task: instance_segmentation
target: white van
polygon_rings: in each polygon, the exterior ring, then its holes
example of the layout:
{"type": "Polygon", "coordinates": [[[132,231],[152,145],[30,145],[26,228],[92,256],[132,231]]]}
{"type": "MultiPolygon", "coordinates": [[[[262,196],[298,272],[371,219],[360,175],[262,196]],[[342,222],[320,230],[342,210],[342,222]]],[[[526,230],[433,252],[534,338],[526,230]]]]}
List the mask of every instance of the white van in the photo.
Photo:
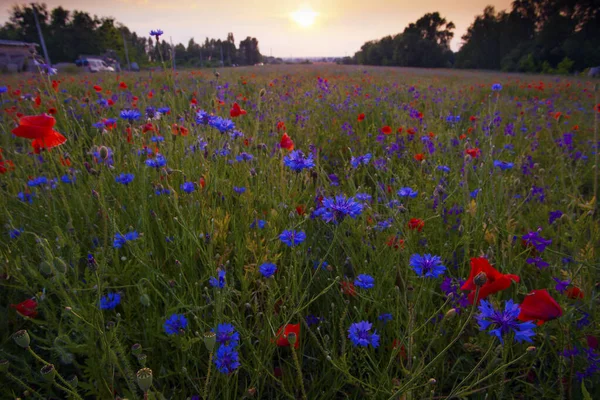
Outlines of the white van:
{"type": "Polygon", "coordinates": [[[87,59],[88,67],[89,72],[114,72],[114,68],[112,67],[107,65],[103,60],[95,59],[87,59]]]}

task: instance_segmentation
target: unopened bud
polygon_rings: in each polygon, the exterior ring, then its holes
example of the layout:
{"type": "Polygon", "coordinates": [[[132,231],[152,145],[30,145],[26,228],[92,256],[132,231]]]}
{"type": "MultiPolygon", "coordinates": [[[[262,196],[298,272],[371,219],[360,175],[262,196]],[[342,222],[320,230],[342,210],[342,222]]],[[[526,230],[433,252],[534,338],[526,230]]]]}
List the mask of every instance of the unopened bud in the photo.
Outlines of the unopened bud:
{"type": "Polygon", "coordinates": [[[147,355],[143,353],[142,353],[138,355],[137,356],[138,361],[140,365],[140,366],[144,367],[146,364],[147,359],[147,355]]]}
{"type": "Polygon", "coordinates": [[[480,272],[475,276],[473,280],[476,286],[480,287],[484,285],[487,281],[487,277],[486,273],[482,271],[483,272],[480,272]]]}
{"type": "Polygon", "coordinates": [[[445,320],[449,320],[453,318],[457,315],[457,312],[455,308],[452,308],[445,313],[444,318],[445,320]]]}
{"type": "Polygon", "coordinates": [[[435,385],[437,382],[437,380],[433,378],[431,378],[430,380],[429,378],[428,384],[433,385],[435,385]]]}
{"type": "Polygon", "coordinates": [[[108,158],[109,154],[108,148],[104,146],[101,146],[99,149],[99,154],[102,159],[105,160],[108,158]]]}
{"type": "Polygon", "coordinates": [[[260,90],[259,95],[261,97],[265,96],[266,95],[266,91],[264,88],[260,90]]]}
{"type": "Polygon", "coordinates": [[[529,353],[532,353],[537,351],[537,348],[534,346],[530,346],[525,350],[529,353]]]}
{"type": "Polygon", "coordinates": [[[142,392],[146,393],[150,388],[152,385],[153,376],[152,374],[152,370],[148,368],[141,368],[137,373],[137,381],[138,385],[142,391],[142,392]]]}
{"type": "Polygon", "coordinates": [[[142,345],[138,343],[137,343],[133,345],[132,344],[131,351],[132,354],[137,356],[137,355],[141,354],[142,350],[142,345]]]}

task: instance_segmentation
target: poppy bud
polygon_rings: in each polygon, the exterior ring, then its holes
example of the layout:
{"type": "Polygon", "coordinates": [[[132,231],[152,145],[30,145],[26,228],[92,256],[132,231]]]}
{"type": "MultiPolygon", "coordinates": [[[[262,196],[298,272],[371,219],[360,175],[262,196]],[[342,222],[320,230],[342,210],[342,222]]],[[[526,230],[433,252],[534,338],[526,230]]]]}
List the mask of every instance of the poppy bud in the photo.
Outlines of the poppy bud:
{"type": "Polygon", "coordinates": [[[444,318],[445,320],[449,320],[453,318],[457,315],[457,312],[455,308],[452,308],[445,313],[444,318]]]}
{"type": "Polygon", "coordinates": [[[1,360],[0,361],[0,372],[4,372],[8,371],[9,364],[10,364],[8,360],[4,359],[3,359],[1,360]]]}
{"type": "Polygon", "coordinates": [[[532,353],[537,351],[537,348],[534,346],[530,346],[525,350],[529,353],[532,353]]]}
{"type": "Polygon", "coordinates": [[[42,274],[46,275],[50,275],[52,272],[52,265],[47,261],[42,261],[39,265],[39,270],[42,274]]]}
{"type": "Polygon", "coordinates": [[[76,388],[78,385],[78,378],[76,375],[72,375],[67,381],[67,382],[72,388],[76,388]]]}
{"type": "Polygon", "coordinates": [[[41,368],[40,372],[42,376],[42,377],[46,382],[50,382],[54,381],[56,375],[56,371],[54,365],[50,364],[48,364],[41,368]]]}
{"type": "Polygon", "coordinates": [[[259,95],[260,97],[264,97],[266,95],[266,91],[264,88],[260,90],[259,95]]]}
{"type": "Polygon", "coordinates": [[[103,146],[101,146],[99,150],[99,154],[102,159],[105,160],[107,159],[109,154],[108,149],[107,147],[103,146]]]}
{"type": "Polygon", "coordinates": [[[54,266],[58,272],[65,273],[66,273],[67,269],[67,265],[64,260],[61,260],[63,259],[57,257],[57,258],[54,259],[54,266]]]}
{"type": "Polygon", "coordinates": [[[31,341],[28,332],[25,330],[19,330],[12,335],[13,339],[14,340],[16,344],[25,349],[29,347],[31,341]]]}
{"type": "Polygon", "coordinates": [[[131,351],[132,354],[137,356],[141,354],[142,350],[142,345],[138,343],[137,343],[133,345],[132,344],[131,351]]]}
{"type": "Polygon", "coordinates": [[[137,381],[138,385],[142,391],[142,392],[146,393],[150,388],[152,385],[152,381],[153,377],[152,374],[152,370],[148,368],[141,368],[137,373],[137,381]]]}
{"type": "Polygon", "coordinates": [[[147,307],[150,306],[151,302],[149,297],[147,294],[143,294],[140,296],[140,300],[141,304],[147,307]]]}
{"type": "Polygon", "coordinates": [[[147,355],[143,353],[138,355],[137,356],[138,361],[140,365],[140,366],[144,367],[146,364],[147,359],[147,355]]]}
{"type": "Polygon", "coordinates": [[[435,385],[437,382],[438,381],[434,378],[430,378],[428,382],[428,384],[433,385],[435,385]]]}
{"type": "Polygon", "coordinates": [[[486,273],[482,271],[483,272],[479,272],[473,279],[473,283],[474,281],[475,285],[480,287],[484,285],[487,281],[487,277],[486,273]]]}
{"type": "Polygon", "coordinates": [[[204,343],[208,351],[212,353],[214,349],[216,342],[216,333],[211,331],[209,331],[204,333],[204,343]]]}

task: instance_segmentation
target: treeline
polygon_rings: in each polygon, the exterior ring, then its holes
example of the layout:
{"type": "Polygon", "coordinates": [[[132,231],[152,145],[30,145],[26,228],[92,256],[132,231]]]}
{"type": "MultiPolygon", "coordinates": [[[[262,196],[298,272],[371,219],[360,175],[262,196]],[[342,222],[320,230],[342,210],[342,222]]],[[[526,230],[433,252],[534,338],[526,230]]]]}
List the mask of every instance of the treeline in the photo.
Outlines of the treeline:
{"type": "Polygon", "coordinates": [[[352,59],[343,59],[343,63],[355,62],[360,64],[426,67],[448,67],[528,72],[565,73],[583,70],[588,67],[600,65],[600,0],[517,0],[512,3],[512,10],[497,12],[490,6],[485,8],[482,15],[477,16],[462,39],[463,43],[459,51],[454,54],[449,48],[449,41],[453,36],[454,23],[445,21],[437,12],[428,14],[409,26],[400,34],[365,43],[352,59]]]}
{"type": "MultiPolygon", "coordinates": [[[[201,66],[240,65],[252,65],[262,61],[257,38],[247,37],[236,46],[233,34],[229,33],[225,40],[207,38],[201,45],[192,38],[185,47],[182,43],[173,46],[162,37],[158,42],[149,36],[139,36],[113,18],[92,16],[85,11],[69,11],[60,6],[49,11],[45,4],[34,4],[38,19],[52,63],[67,62],[72,63],[81,55],[101,55],[109,53],[116,55],[122,64],[126,62],[125,45],[126,44],[130,61],[143,66],[160,61],[160,54],[169,63],[174,57],[177,65],[201,66]]],[[[34,11],[31,5],[16,5],[11,10],[8,22],[0,27],[0,39],[14,40],[40,44],[39,37],[35,22],[34,11]]]]}

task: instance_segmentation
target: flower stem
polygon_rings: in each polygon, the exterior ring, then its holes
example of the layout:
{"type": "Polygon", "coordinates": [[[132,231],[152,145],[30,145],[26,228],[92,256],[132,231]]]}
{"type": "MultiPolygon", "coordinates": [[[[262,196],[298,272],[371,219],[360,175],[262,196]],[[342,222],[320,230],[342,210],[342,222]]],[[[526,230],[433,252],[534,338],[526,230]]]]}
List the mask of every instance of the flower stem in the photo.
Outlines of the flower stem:
{"type": "Polygon", "coordinates": [[[204,390],[203,398],[206,400],[208,399],[209,389],[210,378],[211,374],[212,366],[213,353],[212,350],[209,354],[209,362],[206,380],[204,390]]]}
{"type": "Polygon", "coordinates": [[[31,393],[38,398],[43,399],[43,397],[38,393],[18,378],[9,372],[5,372],[6,375],[12,380],[17,383],[21,386],[26,390],[31,393]]]}
{"type": "Polygon", "coordinates": [[[304,387],[301,367],[294,345],[290,346],[292,353],[292,354],[297,371],[298,375],[297,377],[300,385],[302,394],[302,399],[307,400],[307,395],[304,387]]]}

